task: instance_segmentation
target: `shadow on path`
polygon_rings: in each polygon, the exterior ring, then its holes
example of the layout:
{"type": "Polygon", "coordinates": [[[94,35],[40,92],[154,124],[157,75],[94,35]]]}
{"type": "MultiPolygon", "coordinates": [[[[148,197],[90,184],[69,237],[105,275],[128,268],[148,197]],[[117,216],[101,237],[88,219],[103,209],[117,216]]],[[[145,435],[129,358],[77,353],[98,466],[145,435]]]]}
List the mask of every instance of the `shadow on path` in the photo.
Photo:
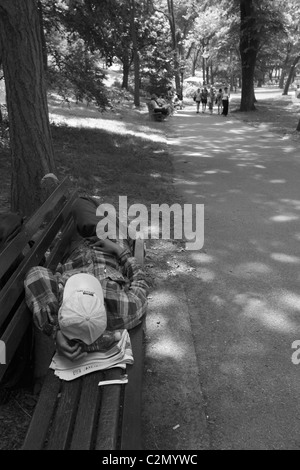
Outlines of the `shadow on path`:
{"type": "Polygon", "coordinates": [[[300,155],[298,144],[260,129],[251,127],[231,117],[195,113],[195,109],[187,107],[174,116],[169,126],[169,149],[174,158],[175,184],[185,203],[204,204],[205,218],[205,242],[201,251],[188,251],[182,254],[182,261],[193,268],[192,274],[182,275],[188,300],[202,388],[207,405],[206,413],[210,436],[210,449],[298,449],[300,445],[300,407],[299,388],[300,366],[292,363],[292,343],[300,338],[300,193],[299,187],[300,155]]]}

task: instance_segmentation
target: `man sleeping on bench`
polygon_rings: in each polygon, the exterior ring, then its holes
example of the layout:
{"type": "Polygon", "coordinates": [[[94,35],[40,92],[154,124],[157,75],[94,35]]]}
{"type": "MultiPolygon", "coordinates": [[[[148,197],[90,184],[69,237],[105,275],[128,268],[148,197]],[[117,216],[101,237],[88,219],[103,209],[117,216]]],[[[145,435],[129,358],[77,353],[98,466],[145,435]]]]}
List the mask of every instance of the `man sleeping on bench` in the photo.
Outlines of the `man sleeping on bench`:
{"type": "Polygon", "coordinates": [[[139,324],[146,312],[149,286],[145,272],[132,255],[131,240],[121,240],[117,242],[106,239],[101,241],[96,235],[96,225],[99,220],[96,216],[96,209],[95,202],[88,198],[79,198],[74,207],[73,214],[77,223],[77,231],[70,244],[67,257],[57,268],[55,273],[44,267],[39,266],[31,268],[27,274],[24,282],[27,305],[33,314],[33,320],[38,329],[54,339],[59,353],[72,360],[78,359],[89,351],[96,351],[103,347],[103,342],[108,341],[112,342],[118,338],[112,338],[113,331],[120,329],[131,329],[139,324]]]}

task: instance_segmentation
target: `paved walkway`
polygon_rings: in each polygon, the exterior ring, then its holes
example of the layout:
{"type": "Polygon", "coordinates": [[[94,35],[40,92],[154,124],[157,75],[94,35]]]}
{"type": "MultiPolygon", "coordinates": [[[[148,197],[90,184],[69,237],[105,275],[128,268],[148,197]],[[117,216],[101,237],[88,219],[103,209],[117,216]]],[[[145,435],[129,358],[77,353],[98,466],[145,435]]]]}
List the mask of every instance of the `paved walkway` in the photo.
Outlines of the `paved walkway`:
{"type": "Polygon", "coordinates": [[[216,115],[196,114],[194,107],[187,107],[172,118],[169,137],[170,152],[174,157],[176,185],[185,203],[205,204],[205,242],[202,250],[182,253],[185,261],[194,271],[182,279],[187,299],[200,380],[208,439],[204,445],[211,449],[300,449],[300,366],[292,363],[292,343],[300,338],[300,155],[298,144],[263,130],[248,126],[230,116],[226,118],[216,115]]]}

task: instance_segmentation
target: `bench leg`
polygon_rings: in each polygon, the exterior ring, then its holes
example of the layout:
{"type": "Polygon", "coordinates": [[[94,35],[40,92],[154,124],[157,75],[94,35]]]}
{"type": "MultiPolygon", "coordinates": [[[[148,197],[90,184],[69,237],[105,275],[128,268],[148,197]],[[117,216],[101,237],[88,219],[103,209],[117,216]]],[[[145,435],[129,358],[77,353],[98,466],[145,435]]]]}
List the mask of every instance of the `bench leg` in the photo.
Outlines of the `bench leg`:
{"type": "Polygon", "coordinates": [[[164,115],[163,115],[159,113],[160,114],[155,113],[154,115],[153,113],[154,120],[157,121],[163,121],[164,117],[164,115]]]}
{"type": "MultiPolygon", "coordinates": [[[[48,371],[50,363],[55,351],[55,345],[53,339],[47,336],[35,327],[34,328],[34,376],[35,388],[38,389],[48,371]]],[[[35,391],[38,392],[38,390],[35,391]]]]}

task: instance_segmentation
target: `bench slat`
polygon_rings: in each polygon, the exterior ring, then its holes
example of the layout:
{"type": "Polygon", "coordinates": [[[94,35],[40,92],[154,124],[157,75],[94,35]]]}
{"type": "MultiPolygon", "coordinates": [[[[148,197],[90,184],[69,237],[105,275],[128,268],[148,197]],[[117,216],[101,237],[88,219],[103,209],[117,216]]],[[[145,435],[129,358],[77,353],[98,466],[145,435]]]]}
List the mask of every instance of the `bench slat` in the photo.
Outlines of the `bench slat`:
{"type": "Polygon", "coordinates": [[[144,255],[145,249],[144,244],[144,240],[140,238],[137,238],[135,241],[134,252],[134,256],[139,264],[142,266],[143,266],[144,262],[144,255]]]}
{"type": "Polygon", "coordinates": [[[66,200],[67,195],[67,177],[56,189],[40,208],[36,212],[25,224],[24,228],[5,248],[2,252],[0,258],[0,279],[2,277],[17,258],[21,252],[25,249],[27,244],[43,223],[48,212],[59,203],[63,204],[63,200],[66,200]]]}
{"type": "Polygon", "coordinates": [[[57,266],[60,261],[61,261],[69,243],[73,233],[74,233],[75,224],[72,215],[70,214],[69,218],[67,218],[65,223],[61,230],[61,239],[56,243],[52,249],[50,254],[47,260],[47,264],[46,264],[49,269],[53,271],[57,266]]]}
{"type": "MultiPolygon", "coordinates": [[[[120,412],[121,400],[123,389],[127,385],[112,384],[114,385],[107,385],[103,387],[100,413],[98,421],[98,428],[95,446],[95,450],[113,450],[117,449],[118,441],[118,431],[120,412]]],[[[125,372],[120,368],[114,368],[106,371],[106,380],[120,378],[125,372]]]]}
{"type": "Polygon", "coordinates": [[[30,268],[39,264],[53,239],[56,235],[62,223],[69,211],[75,199],[76,195],[73,196],[65,205],[61,210],[53,222],[45,230],[42,238],[39,239],[34,245],[26,257],[19,266],[17,271],[11,276],[6,285],[2,290],[0,294],[0,326],[3,324],[14,304],[24,290],[24,279],[26,274],[30,268]]]}
{"type": "Polygon", "coordinates": [[[53,192],[34,214],[26,223],[29,232],[34,233],[37,227],[41,225],[47,216],[49,212],[53,211],[54,207],[60,202],[63,197],[69,197],[68,178],[66,177],[55,189],[53,192]]]}
{"type": "Polygon", "coordinates": [[[79,378],[69,382],[62,381],[62,387],[59,396],[52,425],[46,446],[46,450],[66,450],[68,447],[70,442],[72,429],[75,421],[82,384],[81,378],[79,378]]]}
{"type": "Polygon", "coordinates": [[[5,343],[6,349],[6,364],[1,366],[0,371],[0,381],[1,381],[21,341],[27,329],[32,323],[32,315],[26,305],[24,301],[23,301],[16,312],[2,336],[1,339],[5,343]]]}
{"type": "Polygon", "coordinates": [[[124,403],[122,429],[122,433],[121,450],[138,450],[142,449],[141,438],[141,421],[142,399],[141,393],[142,391],[143,364],[144,351],[143,348],[143,340],[144,336],[145,320],[143,322],[130,331],[130,335],[134,360],[134,365],[127,365],[128,375],[128,383],[125,388],[124,403]]]}
{"type": "Polygon", "coordinates": [[[101,391],[98,385],[99,381],[103,379],[104,375],[105,374],[101,371],[89,374],[82,378],[82,388],[80,400],[70,447],[70,450],[89,450],[92,448],[98,414],[101,401],[101,391]]]}
{"type": "Polygon", "coordinates": [[[158,111],[154,112],[154,108],[151,102],[148,102],[147,105],[150,119],[157,121],[162,121],[165,119],[165,115],[161,112],[163,111],[158,111]]]}
{"type": "Polygon", "coordinates": [[[49,370],[44,382],[43,388],[42,389],[30,423],[26,438],[23,445],[22,450],[41,450],[43,447],[50,422],[56,407],[57,399],[60,390],[61,382],[54,374],[52,370],[49,370]]]}

